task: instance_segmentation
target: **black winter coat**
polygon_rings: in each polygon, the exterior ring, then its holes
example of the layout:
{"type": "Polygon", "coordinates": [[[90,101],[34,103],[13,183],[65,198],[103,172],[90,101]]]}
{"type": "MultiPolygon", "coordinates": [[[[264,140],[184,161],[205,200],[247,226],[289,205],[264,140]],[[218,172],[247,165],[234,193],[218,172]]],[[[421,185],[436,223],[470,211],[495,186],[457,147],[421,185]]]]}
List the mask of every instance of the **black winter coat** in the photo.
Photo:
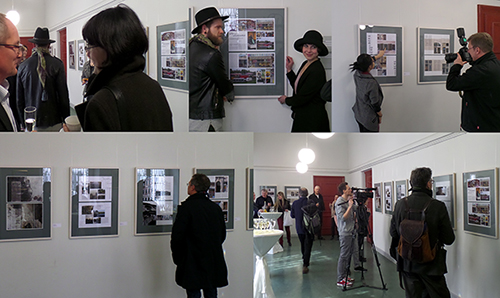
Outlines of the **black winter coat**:
{"type": "Polygon", "coordinates": [[[500,63],[493,52],[489,52],[477,60],[472,62],[470,67],[464,74],[460,75],[462,66],[457,64],[452,66],[447,78],[446,89],[452,91],[463,91],[461,121],[461,126],[465,131],[472,132],[500,132],[500,63]]]}
{"type": "MultiPolygon", "coordinates": [[[[294,119],[291,132],[330,132],[330,124],[325,106],[326,102],[321,97],[320,92],[323,86],[326,82],[326,75],[325,70],[319,59],[309,66],[302,75],[297,86],[297,90],[293,90],[293,97],[287,97],[285,103],[291,107],[292,111],[292,118],[294,119]]],[[[293,71],[287,72],[287,77],[293,89],[296,83],[297,75],[293,71]]],[[[298,74],[307,62],[306,60],[299,69],[298,74]]]]}
{"type": "MultiPolygon", "coordinates": [[[[130,63],[121,68],[110,66],[105,68],[98,74],[90,78],[86,96],[90,99],[83,104],[84,111],[83,116],[79,112],[79,117],[84,131],[173,131],[172,114],[168,102],[162,89],[158,83],[143,72],[146,60],[141,56],[136,56],[130,63]],[[118,105],[116,98],[106,86],[113,86],[123,94],[118,105]]],[[[81,109],[77,107],[77,112],[81,109]]]]}
{"type": "MultiPolygon", "coordinates": [[[[402,271],[433,276],[445,274],[447,272],[446,261],[446,250],[440,248],[443,244],[450,245],[454,242],[455,238],[446,206],[443,202],[436,200],[432,200],[425,213],[425,219],[428,229],[430,244],[432,248],[437,242],[438,246],[436,257],[433,261],[421,264],[405,260],[398,255],[397,262],[398,271],[402,271]]],[[[401,222],[406,216],[406,208],[404,200],[401,200],[396,203],[394,212],[391,219],[390,234],[393,239],[392,243],[396,245],[400,238],[399,227],[401,222]]],[[[428,201],[432,199],[425,190],[414,190],[408,198],[408,203],[409,209],[419,210],[423,210],[428,201]]],[[[420,214],[416,214],[412,212],[411,219],[415,219],[420,220],[420,214]]]]}
{"type": "Polygon", "coordinates": [[[224,257],[223,249],[222,245],[226,237],[226,231],[224,219],[221,208],[215,203],[210,200],[206,194],[199,193],[190,196],[179,206],[172,230],[171,241],[171,248],[173,261],[177,265],[176,276],[176,283],[183,288],[193,290],[214,287],[223,287],[229,284],[227,277],[228,273],[224,257]]]}

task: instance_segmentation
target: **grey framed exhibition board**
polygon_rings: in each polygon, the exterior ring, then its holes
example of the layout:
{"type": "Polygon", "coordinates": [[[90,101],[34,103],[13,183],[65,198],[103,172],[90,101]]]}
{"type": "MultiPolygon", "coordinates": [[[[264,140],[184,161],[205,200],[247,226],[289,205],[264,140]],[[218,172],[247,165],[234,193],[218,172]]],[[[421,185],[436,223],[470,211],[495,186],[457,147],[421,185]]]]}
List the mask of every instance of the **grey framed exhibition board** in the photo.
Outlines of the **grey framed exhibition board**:
{"type": "Polygon", "coordinates": [[[383,186],[384,200],[384,204],[385,214],[387,214],[392,215],[394,207],[395,202],[393,200],[393,183],[392,181],[390,182],[384,182],[383,186]]]}
{"type": "Polygon", "coordinates": [[[77,51],[77,41],[75,40],[68,42],[68,67],[71,69],[76,69],[77,51]]]}
{"type": "Polygon", "coordinates": [[[51,238],[51,168],[0,168],[0,196],[2,199],[0,206],[0,241],[47,239],[51,238]]]}
{"type": "Polygon", "coordinates": [[[77,50],[78,52],[77,57],[78,55],[77,63],[77,67],[79,71],[82,71],[84,67],[84,65],[87,60],[87,56],[85,48],[85,41],[83,40],[78,40],[77,43],[77,50]]]}
{"type": "Polygon", "coordinates": [[[254,189],[253,191],[254,183],[254,169],[252,168],[247,168],[246,171],[247,181],[246,185],[247,189],[247,213],[246,211],[247,217],[247,225],[246,229],[249,230],[253,230],[253,226],[254,204],[254,189]]]}
{"type": "Polygon", "coordinates": [[[403,27],[384,26],[364,25],[359,25],[358,31],[359,37],[359,54],[366,53],[374,57],[381,50],[386,49],[385,55],[376,61],[375,67],[370,73],[376,78],[380,85],[403,85],[403,27]]]}
{"type": "Polygon", "coordinates": [[[454,53],[454,29],[449,29],[417,28],[418,48],[418,84],[441,83],[445,83],[450,68],[453,64],[447,64],[444,58],[446,54],[454,53]]]}
{"type": "Polygon", "coordinates": [[[376,212],[383,212],[382,196],[380,195],[382,194],[381,187],[381,183],[375,183],[374,186],[375,190],[374,197],[374,204],[375,208],[374,208],[376,212]]]}
{"type": "Polygon", "coordinates": [[[295,200],[299,199],[299,194],[300,186],[285,186],[285,197],[290,203],[291,205],[295,200]]]}
{"type": "Polygon", "coordinates": [[[230,17],[225,21],[225,31],[226,41],[221,46],[221,50],[229,77],[234,85],[235,98],[244,98],[273,97],[285,94],[286,90],[285,65],[286,41],[286,8],[220,8],[221,15],[230,17]]]}
{"type": "Polygon", "coordinates": [[[188,42],[191,29],[189,21],[185,21],[157,26],[157,32],[156,36],[157,42],[157,80],[161,86],[189,91],[188,83],[189,55],[189,49],[188,42]]]}
{"type": "Polygon", "coordinates": [[[455,187],[456,175],[451,173],[450,175],[446,175],[433,177],[434,182],[433,185],[433,190],[434,198],[438,200],[443,202],[446,206],[450,218],[451,224],[453,229],[456,229],[456,185],[455,187]]]}
{"type": "Polygon", "coordinates": [[[70,223],[70,238],[85,237],[107,237],[118,236],[118,214],[119,182],[119,169],[79,168],[71,168],[70,173],[71,178],[70,223]]]}
{"type": "Polygon", "coordinates": [[[173,224],[179,203],[179,183],[180,169],[136,168],[136,197],[135,212],[136,216],[135,225],[135,235],[140,235],[163,234],[171,232],[173,224]]]}
{"type": "Polygon", "coordinates": [[[396,202],[408,196],[408,184],[407,180],[401,180],[395,182],[395,199],[394,204],[398,203],[396,202]]]}
{"type": "Polygon", "coordinates": [[[498,238],[498,198],[497,194],[498,168],[488,170],[463,173],[463,201],[464,231],[469,233],[492,238],[498,238]]]}
{"type": "Polygon", "coordinates": [[[223,212],[226,225],[226,229],[234,229],[234,169],[195,169],[195,173],[205,174],[211,180],[211,185],[208,191],[209,197],[212,201],[218,204],[221,208],[223,212]]]}

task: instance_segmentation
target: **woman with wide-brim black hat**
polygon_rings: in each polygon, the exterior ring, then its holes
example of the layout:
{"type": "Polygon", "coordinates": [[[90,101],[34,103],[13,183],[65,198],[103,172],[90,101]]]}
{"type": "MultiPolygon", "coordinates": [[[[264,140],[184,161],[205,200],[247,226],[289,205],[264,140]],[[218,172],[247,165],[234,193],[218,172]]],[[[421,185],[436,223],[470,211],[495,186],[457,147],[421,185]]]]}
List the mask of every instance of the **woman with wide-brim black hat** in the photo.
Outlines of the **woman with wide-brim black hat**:
{"type": "Polygon", "coordinates": [[[292,118],[294,119],[291,132],[330,132],[330,124],[325,106],[326,102],[321,98],[320,93],[323,86],[326,82],[326,73],[324,68],[318,57],[327,55],[329,51],[324,44],[322,35],[317,30],[310,30],[305,33],[303,37],[295,41],[294,47],[297,51],[302,53],[306,59],[300,67],[297,75],[292,69],[294,62],[290,56],[287,56],[286,61],[287,77],[293,89],[293,94],[290,98],[284,95],[278,98],[280,103],[289,105],[292,110],[292,118]]]}

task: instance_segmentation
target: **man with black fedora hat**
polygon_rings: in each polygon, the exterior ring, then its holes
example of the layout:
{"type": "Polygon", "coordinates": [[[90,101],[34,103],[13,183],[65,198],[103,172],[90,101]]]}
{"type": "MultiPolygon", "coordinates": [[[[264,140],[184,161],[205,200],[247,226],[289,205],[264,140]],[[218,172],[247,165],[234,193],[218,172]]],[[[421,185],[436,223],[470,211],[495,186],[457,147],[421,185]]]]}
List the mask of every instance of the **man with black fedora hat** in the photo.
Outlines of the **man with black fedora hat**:
{"type": "Polygon", "coordinates": [[[38,131],[59,131],[65,118],[70,114],[69,98],[64,65],[61,60],[50,55],[49,50],[50,44],[56,41],[49,39],[49,29],[38,27],[35,32],[34,37],[28,41],[35,44],[32,56],[19,66],[17,85],[18,89],[17,94],[17,104],[20,119],[24,119],[24,108],[28,106],[34,106],[37,108],[36,127],[38,131]]]}
{"type": "Polygon", "coordinates": [[[228,78],[222,56],[218,48],[223,42],[224,26],[223,22],[229,16],[221,16],[215,7],[207,7],[197,12],[195,16],[197,27],[192,30],[192,34],[196,34],[189,42],[189,69],[190,73],[189,92],[189,131],[220,131],[222,128],[222,120],[225,116],[224,105],[225,100],[232,101],[233,96],[232,92],[234,88],[232,83],[228,78]]]}

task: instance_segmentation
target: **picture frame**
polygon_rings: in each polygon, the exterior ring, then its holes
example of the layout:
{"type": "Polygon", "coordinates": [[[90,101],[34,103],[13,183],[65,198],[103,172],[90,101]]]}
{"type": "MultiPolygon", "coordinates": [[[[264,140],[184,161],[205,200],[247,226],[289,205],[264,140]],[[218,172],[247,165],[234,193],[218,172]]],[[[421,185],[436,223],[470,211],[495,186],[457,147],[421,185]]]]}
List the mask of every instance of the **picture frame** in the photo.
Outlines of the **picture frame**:
{"type": "Polygon", "coordinates": [[[70,168],[70,239],[77,238],[104,237],[117,237],[119,234],[118,228],[119,216],[118,210],[119,188],[119,169],[115,168],[70,168]]]}
{"type": "Polygon", "coordinates": [[[178,207],[180,190],[179,186],[180,176],[180,169],[148,168],[136,168],[135,174],[136,178],[135,228],[135,236],[148,235],[167,234],[171,233],[178,207]]]}
{"type": "Polygon", "coordinates": [[[433,192],[434,198],[444,203],[446,206],[451,222],[452,228],[456,230],[456,178],[456,174],[455,173],[447,175],[444,175],[433,177],[434,182],[433,185],[433,192]]]}
{"type": "Polygon", "coordinates": [[[498,239],[498,195],[497,191],[498,187],[498,168],[493,169],[463,173],[463,201],[464,231],[475,235],[498,239]]]}
{"type": "Polygon", "coordinates": [[[190,21],[182,21],[184,22],[179,22],[162,25],[156,27],[157,49],[157,80],[161,86],[182,90],[188,92],[189,86],[188,87],[189,53],[189,40],[191,30],[190,21]]]}
{"type": "Polygon", "coordinates": [[[68,44],[68,67],[71,69],[76,69],[76,58],[77,54],[76,41],[69,41],[68,44]]]}
{"type": "Polygon", "coordinates": [[[82,71],[84,67],[85,62],[87,61],[87,57],[85,48],[85,44],[84,40],[78,40],[77,43],[77,52],[78,50],[77,57],[78,55],[77,62],[77,67],[79,71],[82,71]]]}
{"type": "Polygon", "coordinates": [[[259,194],[257,197],[261,195],[261,191],[264,189],[266,189],[268,192],[268,196],[271,197],[271,198],[273,202],[273,206],[276,202],[277,194],[277,186],[275,185],[261,185],[259,188],[259,194]]]}
{"type": "Polygon", "coordinates": [[[358,27],[359,54],[366,53],[372,56],[377,55],[379,50],[386,49],[385,56],[376,61],[376,66],[371,72],[380,85],[402,85],[403,83],[403,27],[399,26],[391,26],[369,25],[360,24],[358,27]]]}
{"type": "Polygon", "coordinates": [[[246,211],[247,221],[246,230],[253,230],[254,208],[254,169],[252,168],[246,168],[246,184],[247,202],[246,207],[247,205],[247,213],[246,211]]]}
{"type": "Polygon", "coordinates": [[[453,64],[447,63],[444,58],[446,54],[455,53],[454,44],[455,44],[454,35],[454,29],[425,28],[417,27],[417,36],[418,40],[417,44],[418,58],[417,68],[418,73],[417,80],[417,84],[428,84],[445,83],[450,69],[453,64]]]}
{"type": "Polygon", "coordinates": [[[292,205],[295,200],[299,199],[299,194],[300,186],[285,186],[284,189],[285,190],[284,193],[287,200],[289,201],[290,205],[292,205]]]}
{"type": "Polygon", "coordinates": [[[2,203],[0,206],[0,241],[42,240],[51,238],[51,168],[46,167],[40,168],[27,168],[18,167],[14,168],[0,168],[0,191],[2,203]]]}
{"type": "Polygon", "coordinates": [[[226,229],[230,230],[234,229],[234,207],[235,203],[234,194],[234,180],[235,178],[234,169],[195,169],[195,173],[198,173],[207,175],[211,182],[211,186],[208,191],[209,197],[212,201],[218,204],[221,208],[223,212],[226,225],[226,229]]]}
{"type": "Polygon", "coordinates": [[[408,180],[400,180],[395,182],[395,194],[394,199],[395,197],[394,205],[400,200],[408,196],[408,180]]]}
{"type": "Polygon", "coordinates": [[[394,208],[393,189],[393,182],[391,181],[389,182],[384,182],[383,186],[384,198],[384,206],[385,214],[392,215],[393,213],[394,208]]]}
{"type": "Polygon", "coordinates": [[[375,187],[374,196],[374,210],[377,212],[383,213],[382,193],[382,184],[380,183],[374,183],[374,189],[375,187]]]}

